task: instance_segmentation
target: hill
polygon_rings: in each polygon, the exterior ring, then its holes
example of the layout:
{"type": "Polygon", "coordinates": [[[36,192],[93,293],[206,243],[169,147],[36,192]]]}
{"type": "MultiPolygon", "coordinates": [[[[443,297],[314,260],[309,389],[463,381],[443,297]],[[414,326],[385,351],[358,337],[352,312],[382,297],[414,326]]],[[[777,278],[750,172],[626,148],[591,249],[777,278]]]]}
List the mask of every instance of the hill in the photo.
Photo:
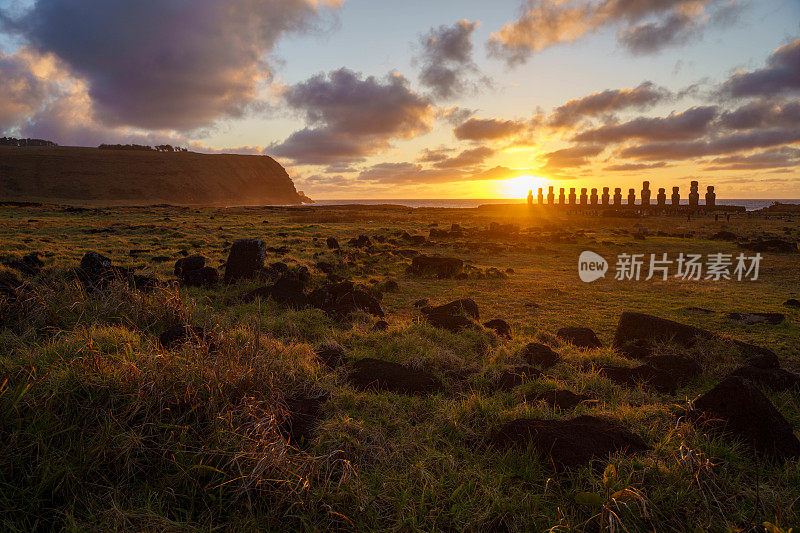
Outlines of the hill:
{"type": "Polygon", "coordinates": [[[96,205],[122,204],[133,205],[164,203],[183,205],[239,205],[300,204],[305,197],[298,194],[290,177],[279,163],[267,156],[220,154],[203,154],[191,152],[167,153],[152,151],[108,150],[78,147],[26,147],[0,146],[0,198],[7,201],[63,202],[96,205]]]}

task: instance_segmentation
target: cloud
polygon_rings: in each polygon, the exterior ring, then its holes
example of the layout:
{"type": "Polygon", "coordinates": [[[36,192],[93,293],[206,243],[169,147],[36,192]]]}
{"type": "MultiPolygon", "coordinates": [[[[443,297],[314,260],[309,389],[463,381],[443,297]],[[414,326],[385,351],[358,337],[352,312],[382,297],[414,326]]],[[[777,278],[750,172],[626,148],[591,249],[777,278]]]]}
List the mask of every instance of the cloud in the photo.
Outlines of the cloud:
{"type": "Polygon", "coordinates": [[[474,115],[476,111],[474,110],[457,106],[453,106],[446,109],[439,116],[452,125],[457,126],[464,122],[474,115]]]}
{"type": "MultiPolygon", "coordinates": [[[[479,73],[478,68],[472,59],[473,45],[471,39],[473,33],[480,23],[462,20],[450,26],[444,25],[432,29],[425,35],[420,38],[421,53],[415,58],[415,62],[421,63],[420,82],[432,91],[433,96],[437,98],[448,99],[477,89],[477,84],[470,79],[479,73]]],[[[489,84],[485,79],[483,84],[489,84]]]]}
{"type": "Polygon", "coordinates": [[[584,166],[589,163],[591,158],[596,156],[603,152],[605,147],[601,145],[585,145],[583,146],[576,146],[558,150],[545,154],[546,163],[542,168],[546,170],[556,171],[567,168],[574,168],[584,166]]]}
{"type": "Polygon", "coordinates": [[[693,107],[680,113],[674,113],[666,117],[640,117],[624,123],[603,126],[580,133],[571,139],[577,142],[608,143],[617,143],[632,139],[653,140],[672,140],[691,139],[700,137],[707,133],[718,112],[717,106],[693,107]]]}
{"type": "Polygon", "coordinates": [[[700,25],[697,19],[684,13],[673,13],[661,21],[647,22],[621,31],[618,35],[618,39],[621,45],[632,53],[637,55],[652,54],[670,46],[680,45],[700,36],[700,25]]]}
{"type": "Polygon", "coordinates": [[[288,158],[299,164],[327,164],[344,160],[356,161],[389,148],[393,139],[407,140],[430,131],[436,110],[429,100],[412,91],[404,77],[395,73],[381,80],[373,76],[365,77],[345,68],[326,74],[320,74],[286,89],[284,99],[290,107],[304,113],[308,127],[294,133],[281,143],[270,146],[275,155],[288,158]]]}
{"type": "Polygon", "coordinates": [[[725,170],[753,170],[779,168],[800,167],[800,149],[789,147],[782,147],[748,155],[738,155],[716,158],[706,163],[704,170],[710,171],[725,170]]]}
{"type": "Polygon", "coordinates": [[[526,131],[529,127],[528,123],[521,121],[489,118],[487,119],[471,118],[454,129],[453,132],[456,138],[460,140],[481,141],[487,141],[500,140],[516,136],[526,131]]]}
{"type": "Polygon", "coordinates": [[[603,170],[615,172],[634,171],[651,169],[658,168],[663,168],[669,166],[664,162],[659,162],[655,163],[632,163],[618,164],[606,166],[603,170]]]}
{"type": "Polygon", "coordinates": [[[57,70],[53,58],[41,57],[32,50],[26,48],[22,48],[12,55],[8,55],[0,51],[0,115],[0,130],[10,129],[21,124],[31,115],[38,111],[45,104],[46,100],[55,96],[61,91],[57,82],[48,78],[57,70]]]}
{"type": "Polygon", "coordinates": [[[487,147],[479,147],[465,150],[456,156],[438,161],[434,165],[434,167],[443,169],[448,168],[457,168],[470,167],[482,164],[487,159],[497,153],[494,149],[487,147]]]}
{"type": "Polygon", "coordinates": [[[523,13],[518,20],[507,24],[491,35],[488,45],[491,54],[504,59],[510,64],[524,63],[533,54],[554,45],[573,42],[608,27],[622,26],[619,36],[623,46],[639,53],[659,51],[663,46],[679,44],[692,34],[687,30],[699,31],[710,24],[718,24],[725,20],[729,22],[736,12],[731,7],[737,0],[559,0],[523,0],[523,13]]]}
{"type": "Polygon", "coordinates": [[[747,72],[739,72],[730,77],[720,88],[721,94],[735,98],[746,97],[769,97],[800,92],[800,37],[790,43],[782,46],[773,52],[769,57],[765,68],[747,72]]]}
{"type": "Polygon", "coordinates": [[[12,32],[42,53],[52,53],[63,61],[75,76],[85,81],[98,121],[110,126],[131,126],[152,129],[190,130],[207,125],[220,118],[240,116],[251,107],[270,78],[270,70],[265,58],[285,33],[308,30],[317,20],[323,7],[340,5],[339,0],[140,0],[136,2],[125,0],[38,0],[23,14],[14,16],[9,9],[0,10],[0,23],[7,32],[12,32]]]}
{"type": "Polygon", "coordinates": [[[616,89],[593,93],[583,97],[570,100],[555,109],[551,114],[548,120],[548,125],[555,127],[572,127],[585,117],[594,117],[629,108],[636,108],[640,110],[651,107],[671,97],[669,90],[655,86],[652,82],[644,82],[635,88],[616,89]]]}
{"type": "Polygon", "coordinates": [[[721,155],[764,148],[768,148],[800,142],[800,126],[790,129],[776,128],[739,133],[703,140],[647,143],[622,149],[618,155],[625,158],[652,160],[683,160],[714,155],[721,155]]]}
{"type": "Polygon", "coordinates": [[[490,181],[511,179],[529,173],[530,169],[513,169],[502,166],[498,166],[483,170],[443,169],[428,169],[417,163],[401,162],[399,163],[378,163],[362,171],[357,178],[359,182],[366,182],[378,184],[433,184],[455,182],[478,181],[490,181]]]}
{"type": "Polygon", "coordinates": [[[736,130],[745,130],[776,126],[791,127],[800,123],[800,101],[792,101],[783,103],[761,100],[757,100],[748,103],[734,110],[724,112],[720,117],[720,125],[726,128],[736,130]]]}

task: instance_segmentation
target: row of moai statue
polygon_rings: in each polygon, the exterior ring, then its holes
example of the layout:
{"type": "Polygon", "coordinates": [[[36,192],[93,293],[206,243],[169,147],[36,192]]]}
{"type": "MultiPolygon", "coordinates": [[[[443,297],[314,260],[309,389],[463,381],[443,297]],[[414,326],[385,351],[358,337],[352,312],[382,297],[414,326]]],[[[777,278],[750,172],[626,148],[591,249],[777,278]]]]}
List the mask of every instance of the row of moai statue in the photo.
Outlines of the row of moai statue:
{"type": "MultiPolygon", "coordinates": [[[[558,205],[583,206],[636,206],[636,193],[634,188],[629,189],[627,197],[627,204],[622,204],[622,188],[616,188],[612,200],[609,187],[604,187],[602,196],[598,197],[598,188],[591,188],[591,195],[587,194],[587,188],[582,188],[580,197],[576,197],[576,188],[570,188],[568,198],[565,194],[565,188],[560,188],[558,199],[558,205]]],[[[699,185],[698,181],[692,181],[689,196],[689,209],[699,209],[699,185]]],[[[651,198],[650,182],[644,181],[641,193],[641,200],[639,207],[653,206],[651,198]]],[[[706,209],[716,207],[716,195],[714,191],[714,186],[708,186],[705,197],[706,203],[706,209]]],[[[667,208],[667,197],[665,188],[659,188],[656,197],[655,207],[667,208]]],[[[673,187],[671,198],[671,207],[680,207],[680,187],[673,187]]],[[[547,196],[547,204],[556,206],[554,188],[550,185],[547,196]]],[[[545,205],[543,188],[538,188],[538,205],[545,205]]],[[[528,197],[531,204],[533,199],[531,190],[528,197]]]]}

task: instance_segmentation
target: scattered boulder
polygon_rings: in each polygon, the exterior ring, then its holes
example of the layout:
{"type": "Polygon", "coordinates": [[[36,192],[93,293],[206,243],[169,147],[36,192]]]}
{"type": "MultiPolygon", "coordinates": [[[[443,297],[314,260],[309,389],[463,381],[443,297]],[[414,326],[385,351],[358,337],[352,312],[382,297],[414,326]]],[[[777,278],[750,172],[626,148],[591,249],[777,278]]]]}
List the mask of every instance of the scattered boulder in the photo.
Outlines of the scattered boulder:
{"type": "Polygon", "coordinates": [[[243,297],[243,302],[251,302],[258,298],[270,298],[280,303],[296,309],[302,309],[308,304],[308,298],[304,291],[305,287],[303,283],[295,277],[286,276],[277,280],[273,285],[256,289],[250,292],[243,297]]]}
{"type": "Polygon", "coordinates": [[[702,368],[698,361],[689,355],[683,354],[663,354],[646,358],[645,361],[648,365],[660,371],[669,373],[677,378],[680,382],[684,382],[699,376],[702,372],[702,368]]]}
{"type": "Polygon", "coordinates": [[[705,308],[691,306],[689,307],[685,307],[683,310],[687,312],[702,315],[708,315],[713,314],[716,312],[715,311],[705,308]]]}
{"type": "Polygon", "coordinates": [[[647,451],[651,448],[637,435],[617,424],[600,418],[585,415],[569,420],[517,419],[504,425],[492,436],[491,441],[496,446],[514,446],[525,447],[531,444],[558,471],[606,460],[615,452],[633,456],[647,451]]]}
{"type": "Polygon", "coordinates": [[[761,252],[786,253],[798,253],[798,247],[796,242],[782,239],[772,238],[774,239],[759,239],[744,243],[740,243],[739,246],[750,251],[761,252]]]}
{"type": "Polygon", "coordinates": [[[745,361],[744,366],[747,366],[764,369],[776,369],[781,367],[780,362],[776,354],[772,353],[768,353],[752,357],[745,361]]]}
{"type": "Polygon", "coordinates": [[[373,331],[387,331],[389,328],[389,323],[383,320],[379,320],[373,325],[372,330],[373,331]]]}
{"type": "Polygon", "coordinates": [[[563,410],[570,410],[585,402],[593,401],[589,396],[581,394],[577,394],[569,390],[555,389],[537,395],[530,399],[526,396],[526,401],[543,401],[552,408],[557,408],[563,410]]]}
{"type": "Polygon", "coordinates": [[[174,267],[174,274],[179,277],[183,283],[188,286],[211,286],[217,283],[219,279],[219,273],[212,267],[205,266],[206,260],[202,255],[194,255],[177,260],[174,267]]]}
{"type": "Polygon", "coordinates": [[[496,335],[507,338],[511,338],[511,329],[509,324],[505,320],[501,319],[493,319],[488,321],[483,324],[485,328],[493,330],[498,334],[496,335]]]}
{"type": "Polygon", "coordinates": [[[784,306],[796,308],[800,308],[800,301],[794,298],[791,298],[784,302],[784,306]]]}
{"type": "Polygon", "coordinates": [[[338,343],[334,342],[327,342],[319,345],[314,348],[314,353],[318,360],[328,367],[332,369],[338,368],[344,364],[346,360],[346,349],[338,343]]]}
{"type": "Polygon", "coordinates": [[[383,318],[385,314],[379,303],[374,297],[363,291],[355,288],[353,282],[345,281],[324,286],[313,291],[308,296],[308,304],[322,310],[336,320],[343,320],[349,317],[353,312],[362,311],[378,317],[383,318]]]}
{"type": "Polygon", "coordinates": [[[725,434],[738,439],[744,444],[759,453],[774,455],[784,458],[800,458],[800,443],[789,423],[766,397],[747,379],[736,376],[729,376],[710,391],[697,398],[693,403],[695,411],[695,420],[712,431],[725,434]]]}
{"type": "Polygon", "coordinates": [[[523,359],[529,364],[545,369],[549,368],[557,364],[560,359],[559,355],[549,347],[543,344],[537,343],[528,343],[522,350],[521,354],[523,359]]]}
{"type": "Polygon", "coordinates": [[[292,394],[284,398],[285,416],[279,426],[279,431],[290,444],[298,444],[311,438],[318,426],[323,414],[323,406],[330,398],[330,392],[322,390],[312,391],[292,394]]]}
{"type": "Polygon", "coordinates": [[[456,276],[462,271],[464,264],[461,259],[448,257],[436,256],[418,255],[413,257],[411,266],[409,268],[409,272],[416,275],[434,275],[440,278],[451,278],[456,276]]]}
{"type": "Polygon", "coordinates": [[[479,310],[475,301],[471,299],[459,299],[444,305],[433,307],[426,307],[421,310],[425,315],[436,314],[459,315],[463,315],[475,319],[479,319],[479,310]]]}
{"type": "Polygon", "coordinates": [[[434,327],[447,330],[455,333],[467,329],[476,327],[476,323],[462,315],[430,314],[426,316],[427,321],[434,327]]]}
{"type": "Polygon", "coordinates": [[[414,307],[418,308],[422,308],[428,306],[429,302],[428,298],[424,298],[414,302],[414,307]]]}
{"type": "Polygon", "coordinates": [[[180,277],[186,272],[202,269],[206,263],[206,258],[201,255],[194,255],[183,258],[177,260],[174,266],[174,272],[175,276],[180,277]]]}
{"type": "Polygon", "coordinates": [[[590,349],[602,347],[602,344],[595,334],[590,328],[580,327],[567,327],[559,329],[556,333],[557,337],[574,345],[580,348],[586,348],[590,349]]]}
{"type": "Polygon", "coordinates": [[[785,319],[785,315],[778,313],[764,313],[757,312],[753,313],[730,313],[726,314],[726,318],[742,325],[764,324],[777,325],[783,323],[785,319]]]}
{"type": "Polygon", "coordinates": [[[368,247],[372,245],[372,243],[368,236],[364,235],[360,235],[356,238],[351,239],[347,242],[349,246],[360,248],[364,248],[368,247]]]}
{"type": "Polygon", "coordinates": [[[730,375],[747,379],[756,385],[773,391],[800,390],[800,376],[781,368],[763,368],[745,365],[733,371],[730,375]]]}
{"type": "Polygon", "coordinates": [[[422,395],[436,393],[442,389],[442,383],[433,375],[427,372],[411,368],[406,365],[370,358],[357,361],[347,379],[353,386],[361,390],[385,391],[408,395],[422,395]]]}
{"type": "Polygon", "coordinates": [[[677,389],[680,382],[677,376],[669,372],[657,369],[648,364],[632,368],[617,366],[606,366],[600,368],[600,373],[612,381],[620,385],[628,387],[634,387],[641,382],[647,387],[655,390],[660,393],[673,395],[677,389]]]}
{"type": "MultiPolygon", "coordinates": [[[[105,289],[109,284],[115,280],[125,280],[130,285],[134,285],[133,275],[128,269],[113,265],[111,259],[91,250],[84,255],[76,272],[79,279],[90,292],[101,290],[105,289]]],[[[145,285],[143,277],[141,285],[145,285]]]]}
{"type": "Polygon", "coordinates": [[[39,273],[43,267],[44,263],[39,252],[33,252],[26,254],[19,259],[14,259],[3,261],[3,264],[8,267],[16,270],[26,275],[35,275],[39,273]]]}
{"type": "Polygon", "coordinates": [[[239,239],[232,244],[226,264],[224,279],[225,283],[231,283],[241,279],[253,278],[263,269],[266,258],[266,242],[256,239],[239,239]]]}
{"type": "Polygon", "coordinates": [[[493,390],[509,391],[518,386],[523,384],[526,380],[538,378],[541,374],[541,371],[529,365],[519,365],[503,371],[493,381],[493,390]]]}
{"type": "Polygon", "coordinates": [[[662,342],[671,341],[686,347],[693,346],[697,338],[707,338],[713,335],[708,331],[669,320],[646,314],[626,311],[621,316],[616,331],[613,346],[618,349],[641,339],[662,342]]]}
{"type": "Polygon", "coordinates": [[[729,231],[724,230],[716,233],[710,237],[711,240],[734,241],[738,240],[738,236],[734,233],[729,231]]]}
{"type": "Polygon", "coordinates": [[[167,349],[171,349],[191,341],[196,340],[202,343],[206,343],[207,339],[207,334],[204,328],[183,324],[178,324],[164,331],[159,337],[159,341],[162,346],[167,349]]]}
{"type": "Polygon", "coordinates": [[[328,248],[333,250],[335,249],[339,249],[340,247],[339,243],[337,239],[333,237],[328,237],[326,240],[326,244],[328,248]]]}
{"type": "Polygon", "coordinates": [[[625,357],[633,359],[643,359],[649,357],[653,351],[653,346],[649,340],[643,339],[636,339],[625,344],[617,348],[618,352],[625,357]]]}
{"type": "Polygon", "coordinates": [[[382,287],[384,292],[394,292],[398,290],[399,290],[399,285],[397,281],[392,279],[388,279],[390,280],[385,281],[382,287]]]}

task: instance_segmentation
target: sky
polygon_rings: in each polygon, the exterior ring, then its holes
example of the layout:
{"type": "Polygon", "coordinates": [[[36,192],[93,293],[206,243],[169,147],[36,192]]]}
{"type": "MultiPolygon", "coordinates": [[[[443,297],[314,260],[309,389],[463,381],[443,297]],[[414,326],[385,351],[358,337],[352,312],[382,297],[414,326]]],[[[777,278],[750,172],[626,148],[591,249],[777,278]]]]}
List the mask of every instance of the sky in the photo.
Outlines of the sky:
{"type": "Polygon", "coordinates": [[[539,188],[636,188],[648,180],[653,191],[679,186],[686,197],[691,179],[715,186],[718,198],[800,198],[800,0],[241,0],[0,0],[0,133],[7,136],[41,138],[69,146],[95,146],[103,143],[174,144],[196,151],[270,155],[284,165],[297,186],[313,199],[520,198],[539,188]]]}

